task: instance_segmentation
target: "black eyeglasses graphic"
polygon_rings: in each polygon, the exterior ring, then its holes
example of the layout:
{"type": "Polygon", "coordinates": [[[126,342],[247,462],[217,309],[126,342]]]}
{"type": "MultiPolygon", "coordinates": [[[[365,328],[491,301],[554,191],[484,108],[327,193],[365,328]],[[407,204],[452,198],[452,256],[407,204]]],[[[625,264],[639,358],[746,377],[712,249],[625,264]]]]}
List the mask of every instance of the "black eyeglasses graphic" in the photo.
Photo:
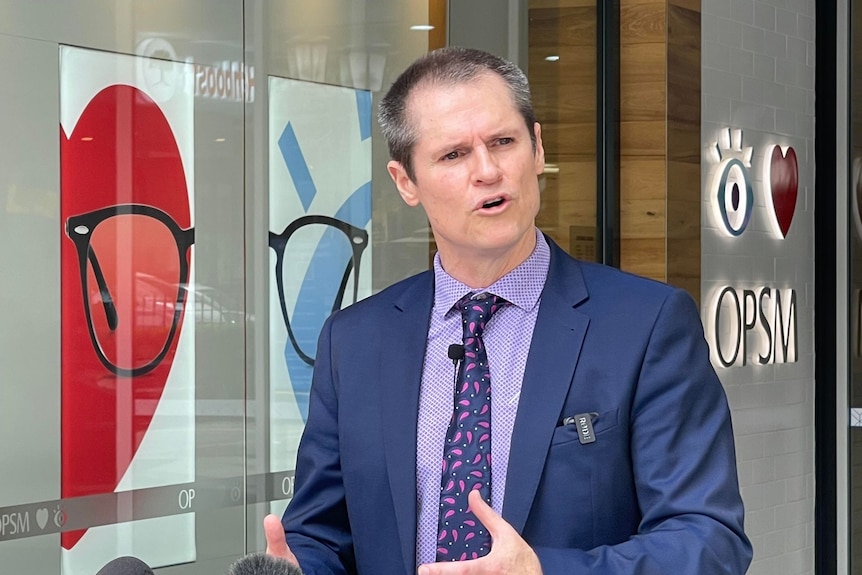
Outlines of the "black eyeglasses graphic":
{"type": "Polygon", "coordinates": [[[321,233],[326,233],[329,229],[342,233],[344,241],[334,242],[333,251],[346,252],[347,261],[330,311],[335,311],[342,307],[345,292],[352,276],[352,304],[358,300],[359,274],[361,257],[368,244],[368,234],[365,230],[332,217],[321,215],[305,215],[291,222],[281,234],[269,232],[269,245],[276,253],[275,273],[280,305],[285,326],[292,345],[298,356],[308,365],[314,365],[313,351],[302,349],[297,339],[285,297],[285,272],[285,255],[289,250],[291,254],[312,251],[307,249],[288,250],[288,243],[292,240],[298,244],[303,244],[302,239],[297,237],[307,233],[310,241],[317,246],[321,233]]]}
{"type": "Polygon", "coordinates": [[[152,206],[137,204],[121,204],[70,217],[66,221],[66,234],[76,247],[84,305],[90,338],[100,361],[109,370],[120,377],[136,377],[154,370],[165,357],[175,336],[186,298],[189,275],[189,249],[194,242],[194,228],[182,229],[169,214],[152,206]]]}

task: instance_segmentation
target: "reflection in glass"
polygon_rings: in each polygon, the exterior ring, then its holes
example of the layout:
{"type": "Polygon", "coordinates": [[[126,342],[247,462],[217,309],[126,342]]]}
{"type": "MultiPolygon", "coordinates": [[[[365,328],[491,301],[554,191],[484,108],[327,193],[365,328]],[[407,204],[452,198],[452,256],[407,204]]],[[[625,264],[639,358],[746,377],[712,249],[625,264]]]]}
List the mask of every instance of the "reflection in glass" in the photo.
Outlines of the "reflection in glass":
{"type": "Polygon", "coordinates": [[[334,274],[335,283],[327,287],[335,291],[318,294],[327,300],[326,305],[331,301],[330,312],[341,309],[348,284],[352,285],[352,298],[349,303],[354,303],[358,297],[360,259],[368,243],[368,234],[365,230],[331,217],[322,215],[307,215],[294,220],[279,234],[269,231],[269,247],[275,251],[277,256],[275,269],[279,300],[284,321],[291,344],[299,357],[310,366],[314,364],[314,349],[303,348],[301,342],[315,342],[322,326],[313,321],[303,321],[304,311],[309,317],[318,317],[317,310],[305,310],[292,307],[287,302],[294,302],[298,299],[286,291],[296,284],[296,269],[307,269],[306,278],[310,274],[320,274],[325,277],[334,274]],[[307,261],[307,268],[299,265],[304,257],[307,261]],[[285,266],[286,259],[290,262],[290,266],[285,266]]]}
{"type": "Polygon", "coordinates": [[[182,230],[168,214],[154,207],[140,204],[122,204],[70,217],[66,224],[66,234],[75,244],[78,257],[86,317],[93,346],[102,364],[118,376],[133,377],[147,373],[159,365],[169,349],[182,314],[189,276],[189,248],[194,242],[194,228],[182,230]]]}

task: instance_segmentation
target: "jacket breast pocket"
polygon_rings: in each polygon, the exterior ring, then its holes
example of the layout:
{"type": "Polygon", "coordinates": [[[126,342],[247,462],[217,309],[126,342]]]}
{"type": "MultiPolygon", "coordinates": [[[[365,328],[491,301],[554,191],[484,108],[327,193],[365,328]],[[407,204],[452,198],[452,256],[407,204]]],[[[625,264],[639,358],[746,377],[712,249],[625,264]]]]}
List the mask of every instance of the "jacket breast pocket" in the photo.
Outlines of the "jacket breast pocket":
{"type": "MultiPolygon", "coordinates": [[[[594,414],[592,420],[593,431],[597,442],[602,434],[614,428],[618,425],[618,408],[594,414]]],[[[555,446],[573,441],[578,442],[580,435],[577,423],[568,423],[559,426],[555,429],[551,442],[551,446],[555,446]]]]}
{"type": "MultiPolygon", "coordinates": [[[[619,418],[619,408],[599,412],[593,419],[594,442],[585,444],[579,443],[579,432],[576,424],[559,425],[554,431],[540,482],[525,530],[531,544],[556,548],[590,549],[603,540],[597,540],[596,533],[601,533],[605,523],[614,521],[605,511],[606,497],[616,489],[607,485],[605,465],[617,470],[616,463],[627,450],[627,442],[619,418]]],[[[626,476],[624,467],[619,475],[626,476]]]]}

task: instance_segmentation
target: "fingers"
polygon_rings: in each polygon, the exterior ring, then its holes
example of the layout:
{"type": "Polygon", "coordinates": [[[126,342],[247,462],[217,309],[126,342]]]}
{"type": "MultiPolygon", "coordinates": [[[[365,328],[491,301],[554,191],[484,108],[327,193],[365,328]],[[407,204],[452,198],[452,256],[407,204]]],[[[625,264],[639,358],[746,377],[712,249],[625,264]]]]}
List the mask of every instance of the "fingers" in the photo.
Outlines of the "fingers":
{"type": "Polygon", "coordinates": [[[533,550],[513,527],[508,523],[483,500],[478,490],[474,490],[468,494],[468,501],[471,509],[479,521],[485,526],[492,538],[492,547],[489,555],[475,561],[477,565],[484,559],[493,559],[492,567],[486,571],[490,573],[510,573],[520,575],[542,575],[542,569],[538,558],[533,550]]]}
{"type": "Polygon", "coordinates": [[[503,574],[526,575],[542,575],[542,570],[538,558],[533,551],[513,527],[509,524],[483,500],[479,490],[473,490],[468,495],[469,508],[488,531],[492,539],[492,549],[486,556],[473,560],[433,563],[421,565],[418,570],[418,575],[499,575],[503,574]]]}
{"type": "Polygon", "coordinates": [[[266,554],[284,559],[298,565],[298,562],[295,556],[291,551],[286,541],[283,527],[279,518],[273,514],[269,514],[264,519],[263,524],[265,536],[267,544],[266,549],[266,554]]]}
{"type": "Polygon", "coordinates": [[[500,515],[491,508],[485,501],[478,490],[473,490],[468,495],[468,500],[469,506],[477,518],[485,527],[491,536],[493,541],[496,541],[506,530],[511,528],[500,515]]]}
{"type": "Polygon", "coordinates": [[[504,533],[506,528],[512,529],[508,525],[485,501],[478,490],[473,490],[468,495],[469,506],[479,521],[483,524],[490,534],[493,540],[492,549],[489,555],[479,559],[463,561],[431,563],[419,566],[418,575],[459,575],[493,573],[498,573],[493,562],[489,560],[498,546],[497,538],[504,533]]]}
{"type": "Polygon", "coordinates": [[[479,560],[432,563],[419,566],[417,575],[467,575],[473,573],[483,573],[480,571],[473,571],[472,564],[479,560]]]}

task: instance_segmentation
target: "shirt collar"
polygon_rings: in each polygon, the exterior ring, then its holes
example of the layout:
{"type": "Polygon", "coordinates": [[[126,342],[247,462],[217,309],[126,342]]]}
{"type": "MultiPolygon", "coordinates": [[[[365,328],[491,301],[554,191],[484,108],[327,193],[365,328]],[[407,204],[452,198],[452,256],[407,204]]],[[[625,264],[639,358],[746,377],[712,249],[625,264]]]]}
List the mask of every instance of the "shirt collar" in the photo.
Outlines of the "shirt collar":
{"type": "Polygon", "coordinates": [[[442,317],[452,310],[453,306],[467,293],[489,292],[500,297],[527,312],[531,311],[538,303],[546,279],[550,261],[550,249],[544,235],[536,228],[536,245],[530,256],[515,268],[491,285],[481,289],[473,289],[457,280],[447,273],[441,265],[439,253],[435,254],[433,266],[435,279],[434,312],[442,317]]]}

